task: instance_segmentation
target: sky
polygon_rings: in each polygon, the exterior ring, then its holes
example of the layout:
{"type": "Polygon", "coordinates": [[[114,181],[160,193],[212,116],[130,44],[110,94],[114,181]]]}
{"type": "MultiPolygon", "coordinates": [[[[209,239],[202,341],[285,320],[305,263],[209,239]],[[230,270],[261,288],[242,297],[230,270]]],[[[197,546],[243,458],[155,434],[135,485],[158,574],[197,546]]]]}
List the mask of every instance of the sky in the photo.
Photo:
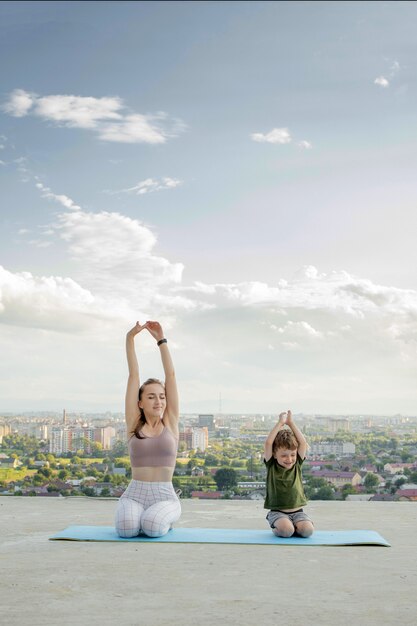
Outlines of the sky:
{"type": "MultiPolygon", "coordinates": [[[[124,349],[125,334],[137,321],[160,320],[174,358],[183,413],[274,413],[291,408],[295,413],[417,415],[417,210],[417,78],[417,2],[53,2],[0,2],[0,329],[0,413],[36,410],[123,411],[127,370],[124,349]]],[[[146,331],[136,338],[141,377],[163,376],[158,349],[146,331]]]]}

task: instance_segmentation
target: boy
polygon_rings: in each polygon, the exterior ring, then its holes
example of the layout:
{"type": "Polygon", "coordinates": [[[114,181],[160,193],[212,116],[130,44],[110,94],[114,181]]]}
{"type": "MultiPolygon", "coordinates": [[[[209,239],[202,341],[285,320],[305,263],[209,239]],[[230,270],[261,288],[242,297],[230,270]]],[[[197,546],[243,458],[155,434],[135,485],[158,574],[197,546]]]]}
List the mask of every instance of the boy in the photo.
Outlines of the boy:
{"type": "Polygon", "coordinates": [[[309,537],[313,532],[314,528],[311,520],[301,507],[307,503],[302,483],[302,474],[301,467],[305,457],[307,448],[307,443],[304,436],[294,423],[291,411],[280,413],[278,422],[266,439],[264,449],[264,461],[267,468],[265,508],[270,509],[266,517],[275,535],[282,537],[290,537],[295,533],[302,537],[309,537]]]}

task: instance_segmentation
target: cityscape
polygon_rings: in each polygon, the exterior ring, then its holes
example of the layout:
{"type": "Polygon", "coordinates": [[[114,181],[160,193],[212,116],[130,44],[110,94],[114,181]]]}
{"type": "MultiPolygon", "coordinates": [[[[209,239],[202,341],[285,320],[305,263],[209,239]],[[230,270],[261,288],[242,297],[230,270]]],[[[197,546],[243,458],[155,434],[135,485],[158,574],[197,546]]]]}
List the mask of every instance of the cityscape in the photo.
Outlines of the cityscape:
{"type": "MultiPolygon", "coordinates": [[[[73,413],[63,409],[62,413],[46,412],[11,413],[0,415],[0,495],[64,497],[120,497],[131,478],[125,422],[122,414],[109,412],[101,414],[73,413]]],[[[304,485],[307,496],[313,500],[346,500],[417,501],[417,416],[321,415],[298,414],[295,418],[310,444],[304,467],[304,485]]],[[[172,482],[183,498],[264,500],[266,472],[262,462],[263,442],[278,418],[273,414],[184,414],[180,416],[180,432],[177,461],[172,482]]]]}

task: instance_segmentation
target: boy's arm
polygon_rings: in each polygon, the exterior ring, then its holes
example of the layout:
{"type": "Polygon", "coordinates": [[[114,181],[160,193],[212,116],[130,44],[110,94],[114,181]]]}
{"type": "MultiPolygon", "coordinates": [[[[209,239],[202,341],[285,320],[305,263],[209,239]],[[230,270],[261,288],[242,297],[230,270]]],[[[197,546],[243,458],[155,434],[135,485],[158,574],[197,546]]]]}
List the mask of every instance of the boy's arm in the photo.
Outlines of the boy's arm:
{"type": "Polygon", "coordinates": [[[287,414],[287,424],[291,429],[298,443],[298,454],[300,458],[304,460],[306,455],[307,449],[307,442],[303,434],[296,425],[293,420],[291,411],[289,410],[287,414]]]}
{"type": "Polygon", "coordinates": [[[279,416],[279,420],[270,432],[265,442],[264,447],[264,458],[267,462],[272,456],[272,449],[273,443],[278,432],[280,430],[285,426],[287,414],[286,412],[282,412],[279,416]]]}

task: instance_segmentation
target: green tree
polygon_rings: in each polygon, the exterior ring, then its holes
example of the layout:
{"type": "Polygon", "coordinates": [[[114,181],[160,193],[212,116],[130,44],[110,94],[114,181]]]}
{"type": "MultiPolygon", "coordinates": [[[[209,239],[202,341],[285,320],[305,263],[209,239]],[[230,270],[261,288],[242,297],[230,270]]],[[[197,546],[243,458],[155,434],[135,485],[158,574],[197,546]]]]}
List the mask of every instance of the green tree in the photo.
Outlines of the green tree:
{"type": "Polygon", "coordinates": [[[99,458],[104,456],[103,447],[101,443],[99,442],[93,442],[91,445],[91,452],[92,456],[96,457],[100,457],[99,458]]]}
{"type": "Polygon", "coordinates": [[[330,485],[326,485],[319,488],[316,492],[311,495],[311,500],[334,500],[335,498],[334,492],[332,487],[330,485]]]}
{"type": "Polygon", "coordinates": [[[348,495],[357,493],[357,491],[355,487],[351,484],[349,483],[347,483],[342,486],[341,496],[342,494],[342,499],[344,500],[346,499],[348,495]]]}
{"type": "Polygon", "coordinates": [[[26,435],[20,435],[15,433],[10,435],[3,437],[3,441],[0,447],[5,450],[13,450],[17,452],[21,455],[30,456],[35,456],[40,450],[40,442],[34,437],[26,435]]]}
{"type": "Polygon", "coordinates": [[[126,485],[129,477],[115,474],[111,474],[113,475],[110,475],[110,481],[112,485],[117,486],[126,485]]]}
{"type": "Polygon", "coordinates": [[[126,441],[117,441],[114,445],[112,449],[109,454],[109,456],[113,459],[126,456],[128,454],[127,443],[126,441]]]}
{"type": "Polygon", "coordinates": [[[411,472],[409,478],[411,483],[417,484],[417,471],[413,471],[415,472],[411,472]]]}
{"type": "Polygon", "coordinates": [[[323,478],[310,475],[311,476],[306,476],[306,479],[308,479],[308,484],[310,488],[316,489],[327,486],[328,485],[327,481],[323,478]]]}
{"type": "Polygon", "coordinates": [[[389,442],[390,448],[394,451],[396,451],[398,447],[398,443],[397,439],[393,438],[391,438],[390,443],[389,442]]]}
{"type": "Polygon", "coordinates": [[[207,454],[205,457],[205,466],[211,466],[213,467],[218,465],[218,457],[212,454],[207,454]]]}
{"type": "Polygon", "coordinates": [[[49,468],[43,467],[38,470],[38,475],[43,476],[46,478],[50,478],[52,474],[52,472],[49,468]]]}
{"type": "Polygon", "coordinates": [[[377,475],[371,472],[368,472],[365,477],[363,483],[367,490],[375,487],[379,484],[379,480],[377,475]]]}
{"type": "Polygon", "coordinates": [[[262,472],[263,466],[261,463],[257,462],[256,458],[252,455],[247,459],[246,463],[246,467],[247,471],[251,480],[255,477],[254,476],[258,475],[262,472]]]}
{"type": "Polygon", "coordinates": [[[127,461],[121,460],[117,460],[119,461],[115,462],[114,467],[119,468],[125,468],[127,471],[130,467],[130,463],[127,461]]]}
{"type": "Polygon", "coordinates": [[[237,485],[237,477],[238,477],[237,473],[233,468],[223,467],[216,471],[215,476],[214,474],[214,479],[219,490],[230,489],[237,485]]]}

